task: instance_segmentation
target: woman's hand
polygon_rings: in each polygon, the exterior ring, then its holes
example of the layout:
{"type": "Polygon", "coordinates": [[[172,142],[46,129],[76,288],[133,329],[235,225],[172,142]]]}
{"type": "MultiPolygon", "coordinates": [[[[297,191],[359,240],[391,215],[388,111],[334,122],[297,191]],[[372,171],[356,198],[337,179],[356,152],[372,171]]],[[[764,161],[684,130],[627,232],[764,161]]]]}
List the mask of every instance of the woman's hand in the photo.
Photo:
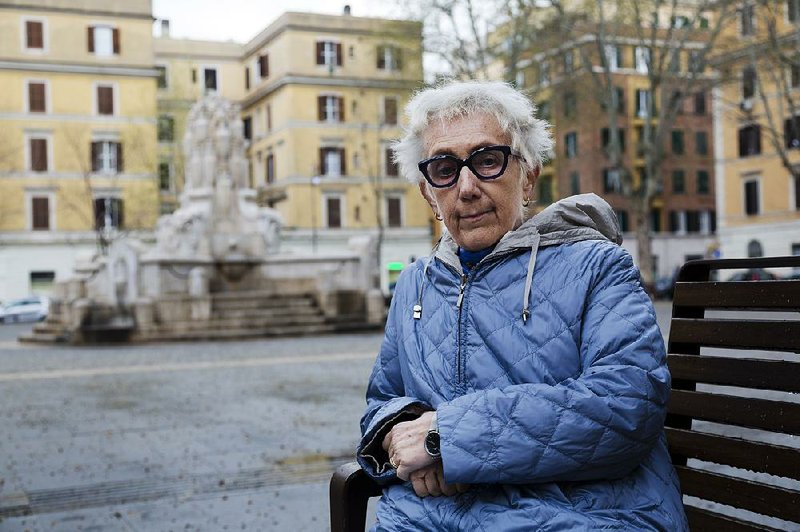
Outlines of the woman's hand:
{"type": "Polygon", "coordinates": [[[385,437],[382,444],[390,459],[390,463],[396,470],[397,476],[404,481],[408,480],[413,472],[434,464],[436,460],[425,451],[424,440],[430,428],[431,422],[435,413],[429,410],[413,421],[397,423],[385,437]]]}
{"type": "Polygon", "coordinates": [[[441,461],[437,461],[436,463],[417,470],[411,473],[410,478],[415,492],[419,497],[434,496],[452,496],[456,494],[465,492],[470,487],[466,484],[446,484],[444,478],[443,467],[441,461]]]}

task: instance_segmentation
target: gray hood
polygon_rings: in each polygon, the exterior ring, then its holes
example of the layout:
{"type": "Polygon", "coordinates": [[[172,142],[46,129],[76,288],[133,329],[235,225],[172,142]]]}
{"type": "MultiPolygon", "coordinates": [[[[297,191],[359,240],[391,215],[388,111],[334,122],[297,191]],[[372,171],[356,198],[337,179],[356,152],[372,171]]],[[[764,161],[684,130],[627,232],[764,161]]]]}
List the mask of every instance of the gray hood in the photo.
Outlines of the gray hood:
{"type": "MultiPolygon", "coordinates": [[[[522,319],[526,322],[530,314],[528,303],[538,247],[588,240],[607,240],[618,244],[622,244],[622,236],[616,215],[610,205],[596,194],[588,193],[565,198],[549,206],[539,213],[525,221],[520,227],[504,235],[490,254],[483,259],[481,263],[493,260],[493,258],[516,249],[531,249],[523,298],[523,306],[522,319]]],[[[434,249],[432,255],[460,272],[461,266],[458,257],[458,246],[449,233],[445,231],[440,241],[434,249]]],[[[417,300],[421,316],[422,287],[417,300]]],[[[427,280],[427,271],[431,261],[429,260],[424,269],[423,277],[427,280]]]]}

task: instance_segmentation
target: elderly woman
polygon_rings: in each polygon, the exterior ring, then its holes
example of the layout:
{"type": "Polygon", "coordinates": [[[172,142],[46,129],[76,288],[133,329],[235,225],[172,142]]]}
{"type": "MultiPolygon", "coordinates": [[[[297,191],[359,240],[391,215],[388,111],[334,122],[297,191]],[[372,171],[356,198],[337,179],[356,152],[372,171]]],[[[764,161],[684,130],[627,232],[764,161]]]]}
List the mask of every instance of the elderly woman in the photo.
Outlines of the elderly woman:
{"type": "Polygon", "coordinates": [[[491,82],[454,82],[418,93],[408,105],[409,131],[395,146],[396,158],[405,177],[419,182],[420,191],[447,230],[430,258],[416,262],[401,275],[396,287],[381,349],[369,383],[358,460],[367,473],[386,487],[377,509],[377,530],[687,530],[677,479],[668,454],[662,427],[670,385],[663,342],[652,307],[630,255],[618,245],[622,241],[613,211],[600,197],[589,194],[567,198],[528,218],[527,211],[543,159],[553,146],[546,123],[534,117],[534,108],[526,97],[506,84],[491,82]]]}

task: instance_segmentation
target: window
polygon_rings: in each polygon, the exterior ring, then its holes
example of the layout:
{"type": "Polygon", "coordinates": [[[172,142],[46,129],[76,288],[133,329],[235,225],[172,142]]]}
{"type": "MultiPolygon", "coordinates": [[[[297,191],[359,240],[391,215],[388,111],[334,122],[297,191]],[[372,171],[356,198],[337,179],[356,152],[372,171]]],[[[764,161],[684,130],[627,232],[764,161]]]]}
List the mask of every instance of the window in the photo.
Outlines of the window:
{"type": "Polygon", "coordinates": [[[393,46],[385,46],[377,46],[377,67],[379,70],[394,71],[398,71],[402,69],[401,54],[400,48],[393,46]]]}
{"type": "Polygon", "coordinates": [[[246,66],[244,71],[245,77],[245,90],[249,90],[251,85],[250,74],[250,68],[246,66]]]}
{"type": "Polygon", "coordinates": [[[114,115],[114,91],[113,86],[107,85],[96,85],[96,93],[97,115],[114,115]]]}
{"type": "Polygon", "coordinates": [[[697,194],[708,194],[710,191],[710,183],[709,172],[706,170],[697,170],[696,179],[697,177],[697,194]]]}
{"type": "Polygon", "coordinates": [[[573,72],[575,68],[574,59],[574,50],[569,50],[564,53],[563,58],[563,64],[564,72],[568,74],[573,72]]]}
{"type": "Polygon", "coordinates": [[[538,189],[538,203],[543,206],[553,203],[552,179],[548,176],[539,178],[538,189]]]}
{"type": "Polygon", "coordinates": [[[695,50],[690,50],[688,57],[688,64],[689,72],[694,73],[702,73],[704,70],[704,59],[703,52],[695,50]]]}
{"type": "Polygon", "coordinates": [[[55,281],[55,271],[31,271],[29,275],[30,286],[31,288],[31,293],[46,295],[52,292],[55,281]]]}
{"type": "Polygon", "coordinates": [[[681,130],[671,130],[671,145],[672,153],[676,155],[680,155],[684,153],[684,132],[681,130]]]}
{"type": "Polygon", "coordinates": [[[337,177],[342,175],[346,175],[345,160],[345,148],[331,147],[320,148],[320,164],[321,174],[326,176],[337,177]]]}
{"type": "Polygon", "coordinates": [[[217,72],[216,68],[203,68],[203,76],[204,88],[205,92],[209,92],[216,91],[218,86],[217,72]]]}
{"type": "Polygon", "coordinates": [[[788,21],[792,23],[796,23],[800,22],[800,0],[787,0],[787,17],[788,21]]]}
{"type": "Polygon", "coordinates": [[[263,79],[269,77],[269,59],[267,54],[258,56],[259,77],[263,79]]]}
{"type": "Polygon", "coordinates": [[[697,92],[694,96],[694,113],[697,115],[705,115],[706,111],[706,96],[705,92],[697,92]]]}
{"type": "Polygon", "coordinates": [[[550,65],[548,61],[542,61],[539,67],[539,85],[545,85],[549,84],[550,80],[550,65]]]}
{"type": "Polygon", "coordinates": [[[650,58],[651,54],[649,48],[637,46],[634,53],[635,57],[635,67],[636,71],[640,73],[645,74],[649,72],[650,58]]]}
{"type": "Polygon", "coordinates": [[[754,6],[749,4],[748,4],[741,7],[740,12],[740,32],[742,36],[749,36],[754,34],[754,6]]]}
{"type": "Polygon", "coordinates": [[[167,161],[159,161],[159,189],[162,191],[171,191],[173,187],[172,176],[172,169],[171,164],[167,161]]]}
{"type": "Polygon", "coordinates": [[[38,172],[44,172],[48,171],[48,139],[31,137],[29,140],[29,167],[31,171],[38,172]]]}
{"type": "Polygon", "coordinates": [[[386,218],[388,227],[402,227],[402,198],[398,196],[388,196],[386,199],[386,218]]]}
{"type": "Polygon", "coordinates": [[[123,167],[122,146],[119,142],[102,140],[104,141],[96,141],[91,143],[91,163],[93,172],[114,174],[122,171],[123,167]]]}
{"type": "Polygon", "coordinates": [[[387,125],[396,125],[398,117],[398,99],[395,97],[383,97],[383,123],[387,125]]]}
{"type": "Polygon", "coordinates": [[[158,141],[163,142],[170,142],[174,140],[174,117],[167,115],[160,115],[158,119],[158,123],[157,127],[158,131],[158,141]]]}
{"type": "Polygon", "coordinates": [[[550,120],[552,112],[550,102],[545,100],[540,102],[538,108],[539,113],[538,114],[541,119],[548,121],[550,120]]]}
{"type": "Polygon", "coordinates": [[[619,193],[622,191],[622,187],[620,171],[617,169],[603,169],[603,184],[605,193],[619,193]]]}
{"type": "Polygon", "coordinates": [[[163,89],[168,87],[167,72],[167,67],[162,65],[156,65],[156,71],[158,72],[157,83],[157,88],[163,89]]]}
{"type": "Polygon", "coordinates": [[[784,121],[784,140],[786,149],[796,149],[800,148],[800,116],[794,116],[793,118],[789,118],[784,121]]]}
{"type": "Polygon", "coordinates": [[[761,153],[761,144],[760,125],[754,124],[739,129],[738,134],[738,138],[739,156],[742,157],[757,155],[761,153]]]}
{"type": "Polygon", "coordinates": [[[31,230],[50,230],[50,206],[49,197],[31,197],[31,230]]]}
{"type": "Polygon", "coordinates": [[[695,134],[695,150],[697,155],[708,155],[708,134],[704,131],[697,131],[695,134]]]}
{"type": "Polygon", "coordinates": [[[571,159],[577,157],[578,153],[577,132],[570,132],[565,135],[565,154],[566,158],[571,159]]]}
{"type": "Polygon", "coordinates": [[[93,203],[94,207],[95,229],[120,228],[124,227],[123,220],[123,200],[115,197],[96,197],[93,203]]]}
{"type": "Polygon", "coordinates": [[[32,50],[44,50],[44,22],[40,20],[25,20],[25,48],[32,50]]]}
{"type": "Polygon", "coordinates": [[[650,116],[651,94],[650,90],[637,89],[636,94],[637,99],[636,100],[637,104],[636,105],[637,116],[640,118],[646,118],[650,116]]]}
{"type": "Polygon", "coordinates": [[[794,189],[794,206],[795,210],[800,210],[800,175],[795,175],[790,177],[793,181],[794,189]]]}
{"type": "Polygon", "coordinates": [[[742,96],[743,100],[747,100],[751,98],[755,95],[756,87],[756,69],[752,66],[743,67],[742,76],[742,96]]]}
{"type": "Polygon", "coordinates": [[[615,214],[619,223],[620,229],[623,233],[629,231],[629,219],[627,211],[623,210],[614,210],[615,214]]]}
{"type": "Polygon", "coordinates": [[[105,57],[120,54],[120,35],[118,29],[107,26],[90,26],[88,29],[88,51],[96,56],[105,57]]]}
{"type": "Polygon", "coordinates": [[[671,27],[679,29],[686,28],[690,26],[690,22],[688,17],[681,15],[671,16],[671,27]]]}
{"type": "MultiPolygon", "coordinates": [[[[610,128],[601,128],[601,143],[604,150],[609,154],[610,148],[610,128]]],[[[620,153],[624,153],[625,149],[625,130],[622,128],[617,128],[618,146],[620,153]]]]}
{"type": "MultiPolygon", "coordinates": [[[[248,116],[242,119],[243,127],[243,135],[246,140],[252,140],[252,118],[248,116]]],[[[160,138],[159,136],[159,140],[163,140],[160,138]]]]}
{"type": "Polygon", "coordinates": [[[342,228],[342,198],[339,196],[325,196],[325,216],[326,226],[329,228],[342,228]]]}
{"type": "Polygon", "coordinates": [[[342,57],[341,44],[333,41],[318,41],[316,44],[316,65],[323,65],[331,69],[335,66],[342,66],[342,57]]]}
{"type": "Polygon", "coordinates": [[[571,117],[575,116],[577,109],[577,99],[575,93],[570,91],[564,94],[564,115],[567,117],[571,117]]]}
{"type": "Polygon", "coordinates": [[[276,175],[275,174],[275,158],[273,153],[268,153],[266,160],[266,183],[271,184],[275,182],[276,175]]]}
{"type": "Polygon", "coordinates": [[[46,87],[44,82],[28,82],[27,86],[28,88],[28,111],[32,113],[35,112],[39,112],[43,113],[46,112],[46,87]]]}
{"type": "Polygon", "coordinates": [[[606,44],[604,49],[605,51],[605,57],[608,70],[613,71],[623,67],[622,49],[620,46],[612,44],[606,44]]]}
{"type": "Polygon", "coordinates": [[[744,207],[746,215],[750,216],[759,214],[760,210],[759,187],[759,183],[758,179],[744,180],[744,207]]]}
{"type": "Polygon", "coordinates": [[[662,231],[661,218],[661,209],[657,208],[652,208],[650,214],[649,223],[650,223],[649,227],[652,232],[658,233],[662,231]]]}
{"type": "Polygon", "coordinates": [[[580,194],[580,175],[576,172],[572,172],[570,176],[570,190],[572,195],[580,194]]]}
{"type": "Polygon", "coordinates": [[[268,104],[265,107],[265,116],[266,128],[268,132],[272,130],[272,119],[271,106],[272,105],[268,104]]]}
{"type": "Polygon", "coordinates": [[[667,67],[669,72],[675,73],[680,70],[680,53],[679,49],[674,48],[669,50],[669,58],[667,67]]]}
{"type": "Polygon", "coordinates": [[[318,96],[318,120],[325,122],[340,122],[344,121],[344,102],[343,97],[331,95],[318,96]]]}
{"type": "Polygon", "coordinates": [[[670,221],[670,231],[674,233],[683,234],[686,232],[686,211],[670,211],[669,215],[670,221]]]}
{"type": "Polygon", "coordinates": [[[686,211],[686,229],[688,233],[696,233],[701,231],[701,212],[694,210],[686,211]]]}
{"type": "Polygon", "coordinates": [[[399,173],[397,163],[393,160],[393,156],[392,149],[387,146],[384,151],[384,156],[386,172],[386,175],[390,177],[398,177],[399,173]]]}
{"type": "Polygon", "coordinates": [[[675,194],[681,194],[685,193],[686,189],[685,184],[685,175],[684,170],[678,169],[672,171],[672,192],[675,194]]]}

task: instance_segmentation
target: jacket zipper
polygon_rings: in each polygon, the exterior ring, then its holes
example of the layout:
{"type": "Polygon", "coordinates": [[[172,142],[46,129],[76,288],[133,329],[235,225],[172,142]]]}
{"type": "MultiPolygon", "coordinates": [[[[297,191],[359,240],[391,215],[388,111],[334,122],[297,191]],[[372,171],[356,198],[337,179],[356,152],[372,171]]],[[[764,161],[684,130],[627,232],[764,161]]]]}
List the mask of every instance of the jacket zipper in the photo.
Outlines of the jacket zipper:
{"type": "Polygon", "coordinates": [[[462,312],[462,307],[466,285],[467,285],[468,275],[462,273],[461,278],[460,290],[457,302],[458,314],[458,346],[456,360],[456,386],[457,390],[461,388],[463,367],[462,360],[462,331],[463,327],[462,312]]]}

